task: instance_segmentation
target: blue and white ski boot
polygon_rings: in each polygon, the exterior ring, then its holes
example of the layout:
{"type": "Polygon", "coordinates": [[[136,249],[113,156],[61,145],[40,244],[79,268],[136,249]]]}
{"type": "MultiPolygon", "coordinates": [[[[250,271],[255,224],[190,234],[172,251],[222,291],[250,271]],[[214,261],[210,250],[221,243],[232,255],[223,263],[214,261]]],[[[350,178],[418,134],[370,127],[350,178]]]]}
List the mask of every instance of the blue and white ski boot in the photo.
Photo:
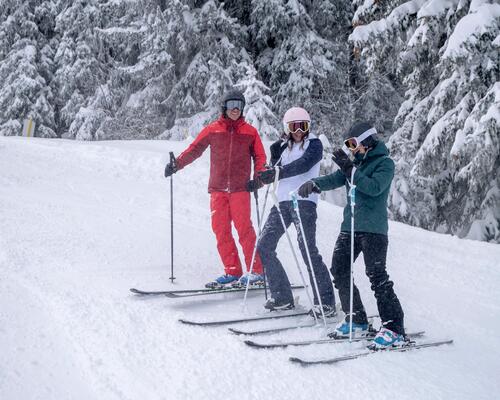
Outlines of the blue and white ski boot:
{"type": "MultiPolygon", "coordinates": [[[[373,335],[373,331],[369,323],[363,324],[353,323],[352,324],[352,337],[364,337],[368,336],[373,335]]],[[[337,325],[334,331],[327,335],[330,337],[335,338],[345,338],[349,337],[350,329],[350,322],[345,320],[337,325]]]]}
{"type": "Polygon", "coordinates": [[[229,274],[225,274],[206,284],[205,287],[211,289],[221,289],[232,283],[237,282],[239,278],[236,276],[229,274]]]}
{"type": "Polygon", "coordinates": [[[373,341],[369,347],[374,350],[381,350],[392,347],[401,347],[407,344],[407,342],[404,335],[397,333],[386,328],[382,327],[378,332],[375,337],[373,341]]]}
{"type": "Polygon", "coordinates": [[[241,287],[245,287],[246,285],[249,280],[250,286],[263,286],[264,282],[264,278],[263,275],[259,274],[253,274],[246,273],[248,274],[245,274],[239,279],[237,283],[233,284],[233,286],[241,287]]]}

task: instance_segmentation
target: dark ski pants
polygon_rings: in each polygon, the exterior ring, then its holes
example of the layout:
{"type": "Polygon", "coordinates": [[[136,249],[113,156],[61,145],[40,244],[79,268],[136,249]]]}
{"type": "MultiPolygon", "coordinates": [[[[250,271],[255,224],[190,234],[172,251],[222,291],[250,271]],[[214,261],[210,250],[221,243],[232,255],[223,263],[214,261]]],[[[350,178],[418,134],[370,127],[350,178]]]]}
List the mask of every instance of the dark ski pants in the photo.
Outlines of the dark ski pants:
{"type": "MultiPolygon", "coordinates": [[[[293,303],[293,296],[288,277],[281,263],[277,257],[276,250],[279,240],[285,233],[276,205],[271,210],[262,232],[257,248],[264,266],[272,298],[279,304],[293,303]]],[[[316,222],[317,218],[316,203],[309,201],[299,201],[299,210],[310,255],[320,294],[321,301],[323,305],[335,306],[335,301],[333,287],[329,273],[316,246],[316,222]]],[[[298,222],[290,200],[278,203],[287,229],[293,221],[299,233],[298,222]]],[[[298,243],[304,260],[307,266],[310,280],[314,295],[314,303],[319,304],[302,235],[298,234],[298,243]]]]}
{"type": "MultiPolygon", "coordinates": [[[[383,326],[397,333],[404,334],[404,314],[399,301],[393,289],[393,283],[389,278],[386,269],[386,259],[388,244],[388,235],[360,232],[355,232],[354,249],[354,260],[362,251],[366,268],[366,273],[371,283],[371,288],[374,292],[377,303],[379,313],[383,326]]],[[[331,272],[334,278],[334,283],[338,291],[343,310],[348,314],[350,305],[350,262],[351,232],[341,232],[336,242],[333,255],[331,272]]],[[[353,295],[353,323],[367,323],[367,316],[357,288],[354,284],[353,295]]]]}

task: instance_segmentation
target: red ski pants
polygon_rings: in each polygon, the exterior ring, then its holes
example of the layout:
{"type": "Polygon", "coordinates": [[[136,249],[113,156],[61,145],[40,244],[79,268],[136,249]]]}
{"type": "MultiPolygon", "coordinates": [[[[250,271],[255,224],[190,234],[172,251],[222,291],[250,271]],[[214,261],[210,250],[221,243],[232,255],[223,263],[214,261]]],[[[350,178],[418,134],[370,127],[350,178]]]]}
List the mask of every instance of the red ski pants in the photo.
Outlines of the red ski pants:
{"type": "MultiPolygon", "coordinates": [[[[212,192],[210,202],[212,229],[216,236],[217,246],[226,274],[241,276],[243,272],[236,245],[232,233],[232,223],[234,223],[244,255],[248,272],[249,270],[256,239],[256,235],[251,220],[250,192],[236,192],[232,193],[222,192],[212,192]]],[[[263,270],[260,258],[256,253],[253,270],[253,273],[262,274],[263,270]]]]}

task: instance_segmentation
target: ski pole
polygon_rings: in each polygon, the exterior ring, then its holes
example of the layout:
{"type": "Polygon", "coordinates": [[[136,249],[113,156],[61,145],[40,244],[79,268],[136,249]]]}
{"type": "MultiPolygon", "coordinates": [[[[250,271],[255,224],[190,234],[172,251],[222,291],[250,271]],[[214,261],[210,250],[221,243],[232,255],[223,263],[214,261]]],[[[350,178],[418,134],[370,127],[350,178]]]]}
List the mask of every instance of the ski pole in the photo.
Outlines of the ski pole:
{"type": "MultiPolygon", "coordinates": [[[[264,219],[262,219],[259,224],[258,229],[258,236],[256,239],[252,255],[250,269],[249,274],[252,274],[256,253],[258,241],[260,240],[262,233],[261,227],[263,220],[264,219]]],[[[247,307],[246,306],[247,297],[250,284],[250,279],[248,279],[246,285],[244,296],[243,304],[243,308],[247,307]]],[[[265,210],[269,191],[269,186],[268,186],[264,200],[262,215],[264,215],[265,210]]],[[[265,269],[264,272],[264,277],[265,275],[265,269]]]]}
{"type": "MultiPolygon", "coordinates": [[[[271,192],[271,196],[280,218],[284,231],[286,237],[288,242],[299,273],[300,277],[305,289],[311,308],[314,308],[314,304],[308,290],[309,285],[306,282],[301,270],[299,261],[290,238],[282,213],[279,206],[279,202],[276,194],[276,190],[278,185],[279,175],[279,169],[280,168],[276,167],[276,173],[275,180],[273,184],[273,189],[271,192]]],[[[313,316],[317,325],[318,322],[317,317],[313,311],[313,316]]]]}
{"type": "MultiPolygon", "coordinates": [[[[257,187],[254,191],[254,196],[256,204],[257,219],[258,225],[258,233],[260,239],[261,233],[261,221],[259,207],[258,195],[258,191],[257,187]]],[[[266,278],[265,267],[266,266],[262,265],[263,269],[264,287],[265,297],[266,301],[268,299],[267,290],[267,285],[266,278]]]]}
{"type": "MultiPolygon", "coordinates": [[[[258,236],[256,239],[251,260],[251,262],[249,274],[251,274],[253,270],[254,263],[258,241],[260,240],[262,233],[261,227],[262,225],[263,219],[259,221],[258,232],[258,236]]],[[[268,196],[270,189],[270,184],[267,188],[265,196],[264,201],[262,212],[262,217],[263,215],[264,217],[266,208],[268,196]]],[[[249,280],[248,278],[245,290],[243,304],[243,308],[247,307],[246,306],[247,297],[249,288],[249,280]]],[[[276,162],[274,165],[276,165],[280,163],[282,157],[280,157],[276,162]]],[[[265,276],[265,268],[264,270],[264,278],[265,276]]],[[[267,298],[267,292],[266,294],[266,300],[267,298]]]]}
{"type": "MultiPolygon", "coordinates": [[[[297,192],[294,191],[290,193],[292,201],[293,208],[297,217],[298,225],[296,224],[297,229],[299,238],[301,238],[305,247],[309,265],[309,270],[313,278],[314,288],[315,288],[325,328],[327,327],[325,314],[324,313],[323,306],[318,286],[315,272],[313,266],[308,244],[306,240],[298,203],[297,192]]],[[[312,308],[314,313],[314,304],[312,308]]]]}
{"type": "Polygon", "coordinates": [[[354,175],[356,168],[353,168],[351,174],[351,181],[348,180],[350,189],[349,190],[349,194],[351,206],[351,230],[350,263],[350,307],[349,311],[350,315],[349,328],[349,341],[352,342],[352,329],[353,307],[353,297],[354,275],[354,271],[353,267],[354,261],[354,234],[355,236],[354,227],[354,220],[355,198],[355,193],[356,185],[354,185],[354,175]]]}
{"type": "MultiPolygon", "coordinates": [[[[171,237],[171,275],[169,279],[173,283],[176,278],[174,276],[174,241],[173,218],[173,173],[170,177],[170,207],[171,237]]],[[[174,171],[176,168],[176,162],[175,157],[173,152],[170,152],[170,162],[174,167],[174,171]]]]}

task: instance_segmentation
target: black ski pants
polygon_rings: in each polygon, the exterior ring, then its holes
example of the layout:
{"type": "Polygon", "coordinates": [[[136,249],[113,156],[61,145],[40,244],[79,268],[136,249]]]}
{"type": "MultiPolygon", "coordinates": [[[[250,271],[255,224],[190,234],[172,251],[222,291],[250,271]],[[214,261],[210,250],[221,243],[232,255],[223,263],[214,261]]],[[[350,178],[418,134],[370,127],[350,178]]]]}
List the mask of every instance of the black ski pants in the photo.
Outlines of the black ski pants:
{"type": "MultiPolygon", "coordinates": [[[[374,292],[382,325],[397,333],[404,334],[404,314],[400,303],[393,289],[393,283],[389,278],[386,269],[386,259],[388,244],[388,239],[387,235],[373,233],[355,232],[354,245],[354,261],[362,251],[367,275],[371,283],[371,288],[374,292]]],[[[343,310],[348,315],[350,306],[350,264],[351,232],[341,232],[336,242],[333,255],[331,272],[334,278],[334,283],[338,291],[343,310]]],[[[367,316],[357,288],[354,284],[353,293],[353,323],[367,323],[367,316]]]]}
{"type": "MultiPolygon", "coordinates": [[[[272,298],[279,304],[293,303],[293,296],[288,277],[282,265],[277,256],[276,249],[279,241],[285,232],[276,205],[271,210],[262,232],[257,248],[267,277],[272,298]]],[[[310,255],[313,269],[317,280],[321,301],[323,305],[335,306],[334,290],[328,270],[316,246],[316,222],[317,218],[316,203],[309,201],[299,201],[299,210],[310,255]]],[[[299,224],[291,200],[278,203],[287,229],[293,221],[296,226],[298,234],[298,242],[303,258],[308,270],[310,280],[314,295],[314,303],[319,304],[311,273],[303,237],[300,233],[299,224]]]]}

